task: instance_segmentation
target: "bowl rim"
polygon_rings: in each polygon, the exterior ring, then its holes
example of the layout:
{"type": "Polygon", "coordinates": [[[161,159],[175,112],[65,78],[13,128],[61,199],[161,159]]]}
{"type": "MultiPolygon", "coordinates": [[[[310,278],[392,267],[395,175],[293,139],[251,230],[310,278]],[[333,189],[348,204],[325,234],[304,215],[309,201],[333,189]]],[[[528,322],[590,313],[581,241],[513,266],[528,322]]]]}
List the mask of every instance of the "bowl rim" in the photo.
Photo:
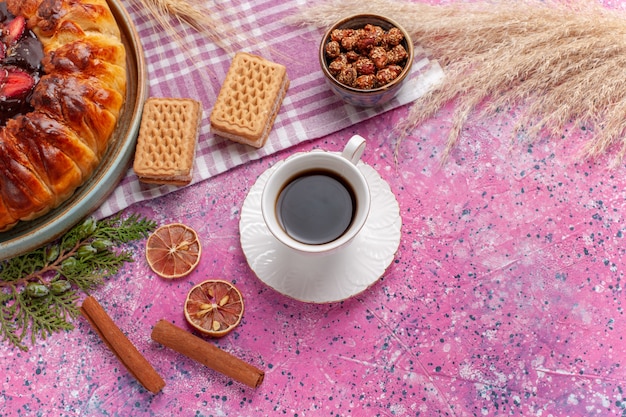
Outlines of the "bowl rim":
{"type": "Polygon", "coordinates": [[[320,43],[319,52],[319,59],[322,70],[326,78],[335,85],[352,93],[363,95],[371,95],[375,93],[385,91],[390,89],[401,83],[407,76],[410,73],[414,59],[414,46],[411,38],[408,32],[395,20],[384,15],[368,13],[360,13],[344,17],[338,20],[329,27],[324,34],[320,43]],[[329,71],[325,55],[325,46],[328,42],[332,31],[346,25],[357,18],[361,20],[374,19],[383,21],[399,29],[402,33],[404,37],[404,41],[408,56],[407,60],[400,75],[389,83],[379,87],[365,90],[349,86],[339,82],[329,71]]]}

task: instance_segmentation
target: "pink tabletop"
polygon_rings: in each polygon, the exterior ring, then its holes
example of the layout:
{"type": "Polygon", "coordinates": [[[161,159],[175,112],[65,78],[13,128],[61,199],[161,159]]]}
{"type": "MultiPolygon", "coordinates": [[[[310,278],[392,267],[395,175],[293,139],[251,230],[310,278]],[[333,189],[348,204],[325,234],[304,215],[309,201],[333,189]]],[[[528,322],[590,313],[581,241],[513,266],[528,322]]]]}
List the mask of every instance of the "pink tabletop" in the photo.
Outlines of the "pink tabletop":
{"type": "Polygon", "coordinates": [[[156,396],[141,387],[81,317],[75,321],[76,329],[34,344],[27,353],[1,344],[0,415],[4,417],[32,415],[57,416],[597,416],[626,414],[626,359],[623,281],[625,268],[626,204],[624,166],[609,171],[606,159],[586,163],[577,159],[577,152],[590,133],[577,127],[572,141],[546,140],[531,145],[510,142],[511,117],[503,113],[494,119],[472,118],[450,160],[443,166],[439,163],[450,123],[450,107],[415,130],[401,145],[398,163],[394,164],[392,128],[407,114],[407,107],[399,107],[334,133],[250,161],[170,194],[130,205],[123,213],[137,213],[163,224],[180,221],[196,229],[204,250],[198,268],[186,278],[169,282],[152,274],[143,257],[145,241],[135,243],[136,259],[92,294],[165,380],[167,386],[156,396]],[[243,202],[258,176],[278,161],[298,151],[316,149],[339,150],[355,132],[369,139],[363,158],[388,183],[399,204],[403,225],[399,248],[387,271],[367,290],[343,302],[311,305],[285,297],[260,281],[251,270],[240,245],[239,222],[243,202]],[[190,287],[210,277],[233,281],[244,296],[246,310],[241,324],[225,338],[207,341],[266,371],[265,380],[256,390],[242,385],[150,340],[150,333],[157,320],[166,319],[188,330],[181,306],[190,287]]]}

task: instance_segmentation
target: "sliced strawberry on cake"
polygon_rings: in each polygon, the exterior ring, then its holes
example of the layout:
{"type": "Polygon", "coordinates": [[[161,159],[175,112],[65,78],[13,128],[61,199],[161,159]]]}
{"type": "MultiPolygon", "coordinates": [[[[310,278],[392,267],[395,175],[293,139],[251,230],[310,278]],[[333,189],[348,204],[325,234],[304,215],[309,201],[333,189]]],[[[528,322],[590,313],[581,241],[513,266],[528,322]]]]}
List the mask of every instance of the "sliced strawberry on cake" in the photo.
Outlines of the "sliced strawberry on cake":
{"type": "Polygon", "coordinates": [[[35,84],[35,81],[31,75],[20,69],[9,67],[5,67],[0,70],[0,100],[5,99],[3,100],[23,99],[32,90],[35,84]]]}
{"type": "Polygon", "coordinates": [[[18,42],[25,32],[26,26],[26,22],[24,16],[17,16],[4,25],[2,33],[2,40],[5,45],[10,46],[18,42]]]}

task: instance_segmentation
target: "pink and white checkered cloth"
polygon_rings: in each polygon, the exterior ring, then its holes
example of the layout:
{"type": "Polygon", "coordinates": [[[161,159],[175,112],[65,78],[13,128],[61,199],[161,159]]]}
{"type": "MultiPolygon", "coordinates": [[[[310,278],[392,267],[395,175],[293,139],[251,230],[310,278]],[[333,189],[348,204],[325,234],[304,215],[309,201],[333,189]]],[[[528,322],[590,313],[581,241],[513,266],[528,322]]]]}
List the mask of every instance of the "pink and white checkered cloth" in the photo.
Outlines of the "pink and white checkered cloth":
{"type": "MultiPolygon", "coordinates": [[[[416,49],[416,58],[410,80],[393,102],[377,108],[357,108],[343,103],[328,88],[318,64],[318,48],[324,31],[314,28],[289,25],[284,20],[305,4],[305,0],[234,0],[213,9],[218,18],[235,30],[237,39],[233,43],[245,50],[286,66],[290,85],[268,140],[261,150],[214,137],[209,130],[209,116],[231,62],[233,55],[209,40],[206,35],[181,26],[181,39],[171,38],[155,21],[148,10],[140,8],[129,0],[122,0],[139,34],[144,50],[149,78],[149,97],[180,97],[196,99],[203,103],[204,112],[198,142],[192,184],[200,182],[237,166],[290,147],[302,142],[322,137],[412,101],[422,95],[442,78],[442,71],[437,64],[429,61],[424,54],[416,49]]],[[[172,186],[148,186],[139,182],[131,168],[128,173],[105,202],[94,215],[100,218],[113,214],[137,202],[161,196],[178,189],[172,186]]]]}

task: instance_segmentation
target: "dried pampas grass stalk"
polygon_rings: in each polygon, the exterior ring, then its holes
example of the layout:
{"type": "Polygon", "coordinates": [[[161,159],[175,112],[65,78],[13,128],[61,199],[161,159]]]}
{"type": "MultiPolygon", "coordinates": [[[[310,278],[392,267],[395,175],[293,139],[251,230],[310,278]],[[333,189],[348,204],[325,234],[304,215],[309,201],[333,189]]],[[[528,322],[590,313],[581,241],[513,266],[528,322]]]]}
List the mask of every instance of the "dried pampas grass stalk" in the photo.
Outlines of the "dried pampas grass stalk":
{"type": "Polygon", "coordinates": [[[455,110],[444,154],[444,161],[457,143],[462,130],[472,112],[480,108],[488,114],[514,106],[519,107],[520,113],[514,133],[533,139],[544,133],[561,137],[571,123],[584,125],[593,130],[593,137],[585,146],[582,156],[593,158],[612,150],[617,151],[613,162],[618,165],[626,154],[626,21],[623,14],[584,0],[560,1],[499,1],[432,5],[384,0],[331,0],[320,5],[306,5],[290,22],[325,27],[341,17],[356,13],[381,13],[395,19],[410,33],[414,42],[423,48],[445,68],[446,78],[441,85],[416,101],[399,130],[402,139],[413,128],[434,115],[448,102],[455,102],[455,110]]]}
{"type": "Polygon", "coordinates": [[[235,47],[230,43],[235,41],[238,37],[236,31],[225,22],[216,17],[216,11],[208,8],[203,0],[133,0],[136,7],[147,9],[157,22],[165,31],[168,35],[177,40],[184,47],[185,44],[183,40],[184,34],[181,30],[185,24],[192,28],[199,33],[204,34],[210,40],[230,54],[234,54],[235,47]]]}

